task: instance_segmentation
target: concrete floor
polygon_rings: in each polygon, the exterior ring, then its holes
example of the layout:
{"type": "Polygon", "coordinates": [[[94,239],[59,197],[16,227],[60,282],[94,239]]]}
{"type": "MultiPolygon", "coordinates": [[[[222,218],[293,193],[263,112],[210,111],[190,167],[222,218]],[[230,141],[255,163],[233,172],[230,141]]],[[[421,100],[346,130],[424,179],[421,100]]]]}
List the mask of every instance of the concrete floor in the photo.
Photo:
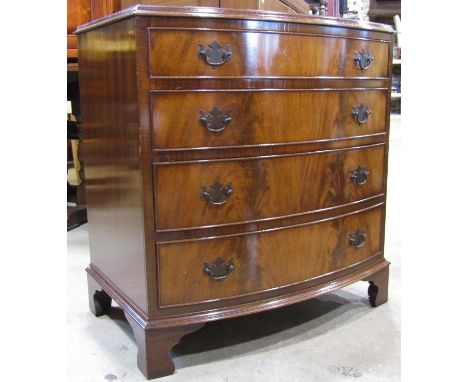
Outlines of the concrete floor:
{"type": "MultiPolygon", "coordinates": [[[[264,313],[206,324],[204,328],[183,338],[173,351],[176,373],[158,381],[223,382],[233,381],[266,382],[299,382],[344,381],[356,378],[361,382],[381,382],[400,381],[400,229],[399,190],[396,186],[396,179],[400,169],[401,133],[400,116],[391,116],[391,145],[389,169],[386,239],[386,257],[391,263],[389,302],[377,308],[371,308],[367,301],[367,283],[360,282],[316,299],[264,313]]],[[[68,233],[68,372],[70,381],[145,381],[136,365],[137,350],[130,327],[120,309],[114,307],[110,314],[99,318],[94,317],[89,311],[88,306],[85,268],[89,262],[88,235],[87,224],[68,233]]]]}

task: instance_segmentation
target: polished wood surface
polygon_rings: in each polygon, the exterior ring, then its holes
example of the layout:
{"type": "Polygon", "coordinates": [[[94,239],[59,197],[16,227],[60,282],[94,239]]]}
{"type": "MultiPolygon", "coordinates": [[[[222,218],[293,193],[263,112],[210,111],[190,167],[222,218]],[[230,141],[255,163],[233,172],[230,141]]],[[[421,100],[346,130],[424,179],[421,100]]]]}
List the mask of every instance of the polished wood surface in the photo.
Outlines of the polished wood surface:
{"type": "Polygon", "coordinates": [[[356,90],[323,90],[317,89],[305,91],[265,91],[169,92],[152,92],[151,99],[153,130],[153,144],[156,149],[170,149],[256,145],[300,142],[361,136],[385,132],[385,119],[387,103],[387,89],[373,90],[364,89],[356,90]],[[221,133],[212,133],[199,121],[200,111],[210,112],[215,107],[230,114],[232,119],[221,133]],[[369,107],[371,113],[366,123],[360,124],[353,118],[352,109],[361,103],[369,107]],[[184,113],[180,114],[180,105],[184,105],[184,113]]]}
{"type": "Polygon", "coordinates": [[[291,33],[277,34],[258,32],[239,32],[151,29],[149,34],[150,58],[150,77],[321,77],[388,77],[388,44],[374,41],[347,40],[330,37],[307,36],[291,33]],[[229,43],[232,47],[232,58],[219,66],[208,65],[199,55],[199,43],[207,46],[216,40],[224,47],[229,43]],[[361,70],[354,62],[355,52],[363,49],[372,53],[374,60],[368,70],[361,70]],[[171,52],[166,55],[159,52],[171,52]]]}
{"type": "Polygon", "coordinates": [[[158,254],[159,262],[158,276],[160,305],[165,306],[195,303],[240,296],[251,293],[287,286],[294,283],[299,283],[327,273],[336,271],[362,261],[380,251],[381,208],[377,208],[363,214],[353,215],[343,218],[303,227],[252,235],[246,235],[223,239],[216,239],[160,245],[158,254]],[[224,280],[216,281],[203,272],[204,263],[212,263],[219,256],[226,262],[233,258],[234,268],[224,280]],[[354,233],[358,229],[364,229],[367,233],[367,240],[360,249],[349,245],[349,235],[354,233]]]}
{"type": "Polygon", "coordinates": [[[132,328],[137,346],[138,350],[137,363],[140,370],[147,379],[157,378],[173,374],[175,370],[171,355],[171,350],[180,340],[184,336],[194,331],[201,329],[204,324],[200,323],[175,327],[168,329],[158,329],[148,330],[135,321],[132,315],[125,311],[125,315],[132,328]]]}
{"type": "Polygon", "coordinates": [[[134,20],[128,20],[119,25],[110,26],[105,30],[97,30],[81,36],[79,40],[80,58],[80,92],[82,115],[82,140],[86,177],[86,187],[88,211],[88,226],[91,233],[89,240],[92,264],[105,271],[107,276],[114,281],[115,285],[137,304],[143,311],[147,311],[147,295],[146,290],[143,213],[141,206],[142,187],[140,173],[139,139],[137,105],[135,53],[136,47],[132,34],[128,32],[134,26],[134,20]],[[117,39],[125,48],[116,50],[110,42],[117,39]],[[113,84],[117,77],[122,85],[116,88],[113,84]]]}
{"type": "MultiPolygon", "coordinates": [[[[151,22],[155,21],[159,23],[163,18],[174,17],[174,20],[166,19],[170,23],[181,23],[188,27],[194,23],[200,22],[208,27],[213,27],[212,20],[226,20],[229,24],[236,20],[250,25],[249,29],[259,28],[262,24],[257,22],[267,22],[265,31],[273,31],[284,23],[288,23],[286,31],[297,31],[303,29],[303,25],[314,25],[322,27],[322,32],[327,32],[334,35],[355,30],[363,36],[372,36],[373,38],[388,41],[392,41],[394,30],[389,25],[350,19],[303,15],[290,13],[284,13],[248,10],[224,9],[205,7],[188,7],[156,6],[141,4],[128,8],[97,20],[92,21],[79,27],[76,33],[81,33],[128,18],[140,16],[152,17],[151,22]],[[343,29],[335,29],[338,27],[343,29]]],[[[223,26],[227,26],[225,21],[223,26]]]]}
{"type": "Polygon", "coordinates": [[[382,25],[328,18],[208,8],[154,7],[142,4],[79,27],[80,85],[84,89],[82,100],[86,174],[90,174],[91,186],[88,191],[91,262],[87,270],[90,277],[90,309],[105,314],[110,297],[123,308],[137,338],[139,367],[148,378],[173,373],[170,349],[182,335],[205,322],[259,312],[312,298],[360,280],[370,281],[369,301],[376,306],[386,301],[389,263],[384,258],[385,209],[388,142],[390,80],[388,76],[392,47],[391,29],[382,25]],[[201,36],[216,37],[225,45],[224,36],[233,37],[233,58],[213,70],[197,53],[201,36]],[[201,111],[208,112],[216,106],[230,111],[231,120],[222,132],[210,133],[199,120],[201,111]],[[211,187],[216,180],[233,188],[223,205],[211,205],[202,187],[211,187]],[[364,46],[375,57],[370,69],[361,71],[354,62],[354,53],[364,46]],[[372,111],[367,121],[358,125],[351,109],[362,103],[372,111]],[[359,187],[349,176],[360,165],[370,171],[366,182],[359,187]],[[355,245],[365,238],[363,247],[350,247],[350,234],[355,245]],[[254,45],[256,39],[264,45],[254,45]]]}
{"type": "Polygon", "coordinates": [[[329,153],[290,156],[267,159],[248,159],[158,166],[156,162],[155,178],[156,222],[157,229],[164,230],[216,225],[257,220],[297,214],[357,201],[383,192],[384,145],[378,145],[374,147],[334,151],[329,153]],[[223,185],[232,184],[233,192],[224,205],[213,205],[199,195],[201,188],[211,186],[217,180],[223,185]],[[359,166],[366,166],[370,174],[365,185],[359,186],[350,179],[350,173],[359,166]]]}

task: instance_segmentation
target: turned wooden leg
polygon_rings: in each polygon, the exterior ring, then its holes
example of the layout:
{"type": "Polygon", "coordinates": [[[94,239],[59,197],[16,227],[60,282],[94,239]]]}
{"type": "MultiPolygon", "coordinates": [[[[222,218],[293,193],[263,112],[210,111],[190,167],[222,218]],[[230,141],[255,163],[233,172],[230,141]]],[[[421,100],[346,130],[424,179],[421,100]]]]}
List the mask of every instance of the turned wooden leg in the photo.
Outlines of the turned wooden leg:
{"type": "Polygon", "coordinates": [[[388,292],[389,270],[388,266],[365,279],[364,281],[369,281],[369,285],[368,292],[370,305],[373,307],[376,307],[388,301],[388,292]]]}
{"type": "Polygon", "coordinates": [[[174,373],[175,367],[171,357],[171,350],[180,340],[184,336],[203,327],[203,323],[184,326],[159,329],[146,330],[131,316],[125,311],[126,317],[133,331],[138,349],[137,362],[139,368],[146,378],[150,379],[170,375],[174,373]]]}
{"type": "Polygon", "coordinates": [[[92,277],[88,274],[87,276],[88,280],[88,294],[90,311],[97,317],[104,315],[110,308],[112,299],[92,277]]]}

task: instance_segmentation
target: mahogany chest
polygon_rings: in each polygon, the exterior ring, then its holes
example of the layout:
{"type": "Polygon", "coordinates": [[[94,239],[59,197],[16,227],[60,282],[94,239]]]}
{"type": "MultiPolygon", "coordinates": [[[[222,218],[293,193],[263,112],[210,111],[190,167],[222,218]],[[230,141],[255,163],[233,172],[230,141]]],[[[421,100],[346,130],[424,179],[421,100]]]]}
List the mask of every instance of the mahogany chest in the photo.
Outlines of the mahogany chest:
{"type": "Polygon", "coordinates": [[[91,259],[88,271],[90,308],[97,316],[105,313],[113,299],[122,307],[134,332],[138,348],[138,366],[147,379],[174,373],[170,350],[182,336],[201,327],[205,322],[263,311],[302,301],[361,280],[369,281],[370,304],[375,307],[387,301],[388,263],[384,257],[384,235],[393,29],[384,25],[323,17],[209,8],[178,8],[139,5],[79,27],[80,84],[91,259]]]}

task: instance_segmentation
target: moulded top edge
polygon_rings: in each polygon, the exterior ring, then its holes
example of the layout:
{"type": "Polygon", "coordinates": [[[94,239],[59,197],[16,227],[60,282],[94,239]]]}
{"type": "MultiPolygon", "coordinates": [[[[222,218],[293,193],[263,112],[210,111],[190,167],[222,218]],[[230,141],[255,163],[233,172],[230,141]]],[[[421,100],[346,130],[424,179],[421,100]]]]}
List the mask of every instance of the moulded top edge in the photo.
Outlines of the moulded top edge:
{"type": "Polygon", "coordinates": [[[145,5],[140,4],[125,9],[115,13],[92,21],[78,27],[76,33],[79,34],[116,21],[134,16],[176,17],[214,18],[229,19],[238,19],[262,21],[271,21],[295,23],[340,27],[391,33],[395,33],[394,29],[388,25],[378,23],[356,20],[322,16],[311,16],[303,14],[296,14],[265,11],[202,7],[181,7],[167,6],[145,5]]]}

